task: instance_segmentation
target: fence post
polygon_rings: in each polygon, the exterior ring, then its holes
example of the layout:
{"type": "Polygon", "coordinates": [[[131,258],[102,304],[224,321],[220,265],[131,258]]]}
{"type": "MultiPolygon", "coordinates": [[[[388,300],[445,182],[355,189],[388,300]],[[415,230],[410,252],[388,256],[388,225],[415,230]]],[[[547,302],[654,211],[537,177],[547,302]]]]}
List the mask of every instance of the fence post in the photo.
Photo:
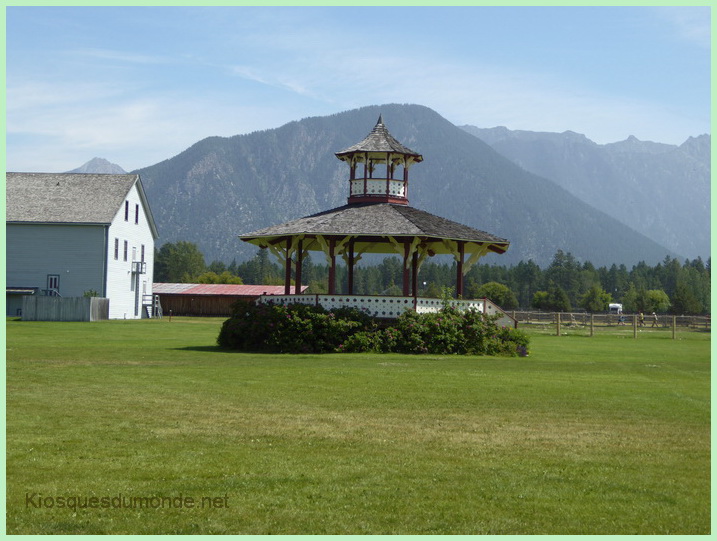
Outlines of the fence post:
{"type": "Polygon", "coordinates": [[[672,338],[673,340],[676,339],[676,317],[674,314],[672,317],[672,338]]]}
{"type": "Polygon", "coordinates": [[[590,336],[592,337],[594,334],[594,314],[591,313],[590,316],[590,336]]]}
{"type": "Polygon", "coordinates": [[[638,318],[637,314],[634,314],[633,317],[633,337],[636,338],[637,338],[637,318],[638,318]]]}
{"type": "Polygon", "coordinates": [[[556,318],[557,326],[556,324],[557,330],[557,336],[560,336],[561,332],[561,316],[560,312],[557,312],[556,314],[556,318]]]}

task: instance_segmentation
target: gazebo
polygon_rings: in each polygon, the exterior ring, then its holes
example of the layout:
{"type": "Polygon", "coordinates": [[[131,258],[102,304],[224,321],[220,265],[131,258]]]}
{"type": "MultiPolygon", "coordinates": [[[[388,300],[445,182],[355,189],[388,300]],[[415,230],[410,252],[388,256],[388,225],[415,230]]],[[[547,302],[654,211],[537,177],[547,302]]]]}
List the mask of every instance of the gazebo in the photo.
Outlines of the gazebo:
{"type": "Polygon", "coordinates": [[[420,154],[404,146],[391,135],[380,117],[368,137],[335,155],[349,166],[349,197],[346,205],[288,222],[240,235],[241,240],[270,250],[285,266],[284,297],[271,296],[272,302],[321,304],[325,307],[354,306],[365,309],[376,316],[397,317],[404,309],[429,310],[441,308],[441,301],[437,299],[419,299],[418,294],[418,274],[421,264],[428,257],[440,254],[452,254],[457,264],[456,289],[457,305],[475,308],[483,311],[503,312],[497,307],[489,307],[487,300],[463,301],[463,277],[482,256],[490,252],[503,253],[510,247],[507,240],[412,207],[408,199],[409,168],[424,159],[420,154]],[[366,253],[397,254],[403,259],[403,297],[354,296],[354,266],[366,253]],[[302,261],[307,251],[321,251],[329,262],[328,295],[300,295],[302,261]],[[336,279],[336,257],[341,257],[347,265],[347,295],[337,294],[336,279]],[[292,268],[295,286],[293,294],[291,288],[292,268]]]}

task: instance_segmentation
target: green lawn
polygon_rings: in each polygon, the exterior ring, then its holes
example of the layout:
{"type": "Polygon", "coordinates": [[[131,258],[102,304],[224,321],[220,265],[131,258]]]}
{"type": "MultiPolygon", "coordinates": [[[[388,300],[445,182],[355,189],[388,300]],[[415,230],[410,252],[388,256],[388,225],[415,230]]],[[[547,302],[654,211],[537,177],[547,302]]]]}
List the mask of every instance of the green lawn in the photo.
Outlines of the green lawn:
{"type": "Polygon", "coordinates": [[[338,534],[700,534],[710,533],[710,334],[651,332],[589,337],[533,333],[529,358],[374,355],[257,355],[219,351],[214,345],[221,319],[156,320],[85,323],[43,323],[7,320],[7,532],[15,534],[159,533],[338,534]]]}

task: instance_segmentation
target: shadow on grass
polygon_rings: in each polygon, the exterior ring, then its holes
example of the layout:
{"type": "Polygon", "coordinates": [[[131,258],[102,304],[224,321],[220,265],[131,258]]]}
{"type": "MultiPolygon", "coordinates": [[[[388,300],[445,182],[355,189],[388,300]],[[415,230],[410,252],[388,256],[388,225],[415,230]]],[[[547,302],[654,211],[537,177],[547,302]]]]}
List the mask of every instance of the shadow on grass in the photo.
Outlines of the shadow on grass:
{"type": "Polygon", "coordinates": [[[188,351],[204,353],[239,353],[239,351],[222,348],[219,346],[216,345],[212,346],[192,346],[177,348],[173,348],[173,350],[178,351],[188,351]]]}
{"type": "Polygon", "coordinates": [[[171,348],[175,351],[182,351],[204,353],[231,354],[240,354],[265,355],[269,356],[274,355],[282,355],[282,353],[261,351],[233,350],[220,347],[221,346],[192,346],[177,348],[171,348]]]}

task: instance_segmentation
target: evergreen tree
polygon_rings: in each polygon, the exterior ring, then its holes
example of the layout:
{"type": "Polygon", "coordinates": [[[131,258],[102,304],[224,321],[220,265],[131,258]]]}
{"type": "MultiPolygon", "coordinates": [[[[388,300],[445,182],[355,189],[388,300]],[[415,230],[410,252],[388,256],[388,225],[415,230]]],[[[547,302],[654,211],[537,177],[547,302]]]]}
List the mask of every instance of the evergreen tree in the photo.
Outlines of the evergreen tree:
{"type": "Polygon", "coordinates": [[[533,296],[538,289],[540,281],[542,277],[542,272],[538,265],[531,260],[526,263],[521,261],[513,270],[512,274],[513,278],[512,281],[517,294],[519,305],[526,307],[530,305],[533,296]]]}
{"type": "Polygon", "coordinates": [[[547,297],[549,309],[556,311],[568,312],[572,310],[572,309],[569,297],[566,291],[561,287],[556,284],[552,284],[548,289],[548,297],[547,297]]]}
{"type": "Polygon", "coordinates": [[[213,260],[207,268],[208,271],[215,273],[219,275],[228,270],[226,265],[222,262],[217,260],[213,260]]]}
{"type": "Polygon", "coordinates": [[[690,291],[684,282],[678,282],[675,293],[671,299],[672,309],[672,313],[677,315],[698,314],[702,312],[702,307],[692,291],[690,291]]]}
{"type": "Polygon", "coordinates": [[[190,282],[204,272],[206,268],[203,254],[199,250],[196,244],[185,241],[179,241],[175,243],[165,243],[160,249],[155,252],[154,282],[176,283],[181,282],[186,283],[190,282]]]}
{"type": "Polygon", "coordinates": [[[569,303],[577,301],[579,290],[579,278],[578,274],[579,268],[578,262],[570,252],[566,253],[559,249],[554,256],[553,260],[545,273],[545,279],[553,283],[566,294],[569,303]]]}
{"type": "Polygon", "coordinates": [[[539,291],[534,295],[533,306],[541,310],[552,311],[569,312],[571,309],[571,305],[567,293],[559,286],[557,284],[551,283],[547,291],[539,291]]]}

